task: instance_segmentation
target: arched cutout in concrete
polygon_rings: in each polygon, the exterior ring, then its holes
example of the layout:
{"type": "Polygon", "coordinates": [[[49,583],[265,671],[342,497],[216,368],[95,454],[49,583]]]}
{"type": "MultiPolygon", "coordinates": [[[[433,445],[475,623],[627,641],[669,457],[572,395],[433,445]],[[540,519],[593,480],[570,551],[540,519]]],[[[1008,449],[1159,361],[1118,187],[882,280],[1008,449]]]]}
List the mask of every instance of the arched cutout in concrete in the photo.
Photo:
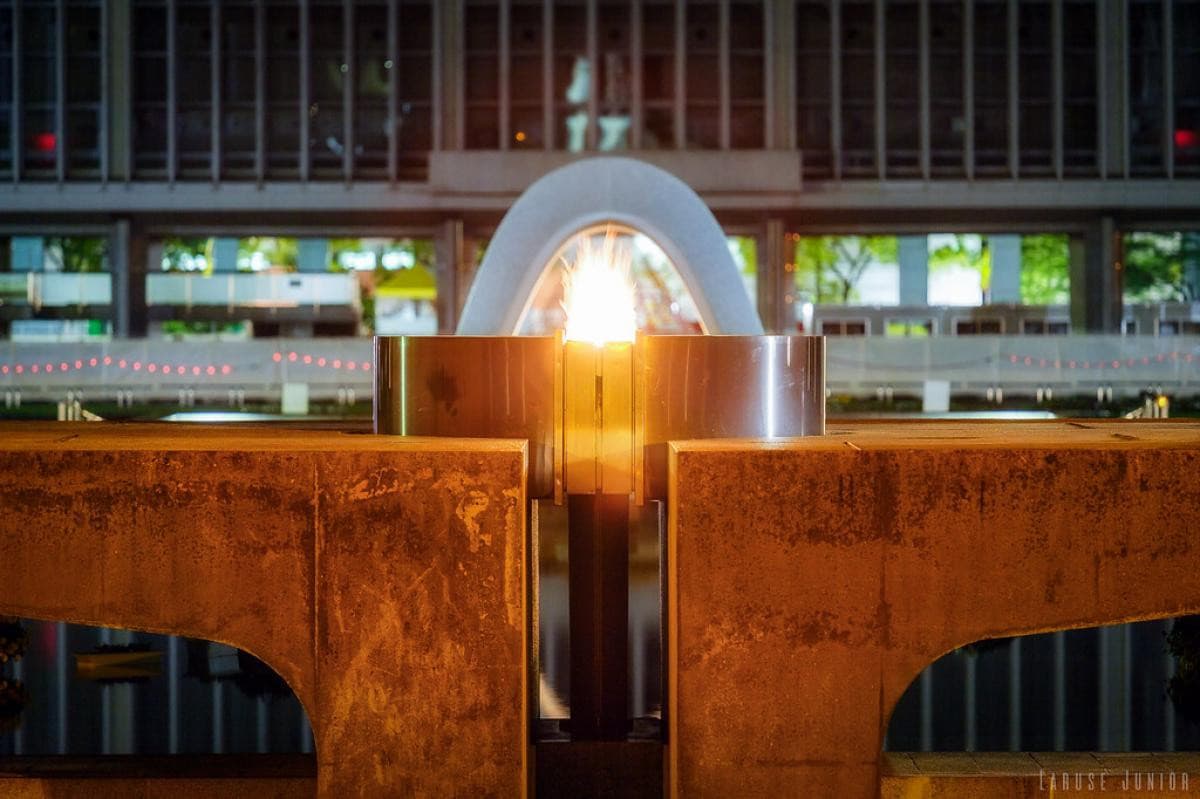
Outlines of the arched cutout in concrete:
{"type": "Polygon", "coordinates": [[[578,232],[611,222],[640,231],[655,241],[679,271],[697,307],[706,333],[762,335],[762,325],[746,292],[720,226],[698,195],[678,178],[655,166],[631,158],[599,157],[577,161],[549,173],[531,185],[506,214],[489,245],[466,302],[457,330],[462,335],[514,335],[547,265],[565,241],[578,232]]]}

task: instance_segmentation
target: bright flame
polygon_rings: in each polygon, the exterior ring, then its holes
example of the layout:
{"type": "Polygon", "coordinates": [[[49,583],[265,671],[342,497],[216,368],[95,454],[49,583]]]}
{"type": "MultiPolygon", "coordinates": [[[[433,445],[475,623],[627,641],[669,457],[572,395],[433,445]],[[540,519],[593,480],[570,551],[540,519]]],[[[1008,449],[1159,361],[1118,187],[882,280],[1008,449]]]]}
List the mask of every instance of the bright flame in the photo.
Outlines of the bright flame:
{"type": "Polygon", "coordinates": [[[636,333],[635,290],[631,275],[632,257],[628,246],[618,244],[617,236],[610,231],[599,245],[593,244],[593,236],[585,234],[577,238],[574,264],[564,264],[563,281],[564,294],[563,307],[566,314],[564,340],[591,342],[597,346],[616,341],[633,342],[636,333]]]}

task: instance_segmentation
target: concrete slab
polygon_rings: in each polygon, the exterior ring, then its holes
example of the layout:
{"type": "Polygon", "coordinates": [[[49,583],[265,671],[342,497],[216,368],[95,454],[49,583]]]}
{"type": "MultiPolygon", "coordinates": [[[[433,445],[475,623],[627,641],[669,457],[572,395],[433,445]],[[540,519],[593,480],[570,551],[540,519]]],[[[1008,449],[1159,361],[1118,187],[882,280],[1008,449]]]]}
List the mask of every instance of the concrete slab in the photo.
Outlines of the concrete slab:
{"type": "Polygon", "coordinates": [[[444,439],[419,441],[325,432],[101,424],[0,425],[0,613],[206,638],[246,649],[276,669],[292,686],[308,712],[317,743],[320,796],[470,795],[523,796],[527,781],[527,619],[524,443],[444,439]]]}

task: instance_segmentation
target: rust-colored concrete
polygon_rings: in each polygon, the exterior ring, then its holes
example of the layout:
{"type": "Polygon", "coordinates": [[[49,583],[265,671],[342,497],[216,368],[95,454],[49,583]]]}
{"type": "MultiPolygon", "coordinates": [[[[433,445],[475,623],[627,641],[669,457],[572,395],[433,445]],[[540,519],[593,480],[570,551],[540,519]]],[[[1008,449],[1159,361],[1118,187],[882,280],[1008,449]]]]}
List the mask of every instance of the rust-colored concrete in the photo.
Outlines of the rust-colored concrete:
{"type": "Polygon", "coordinates": [[[254,429],[55,424],[0,426],[0,614],[172,633],[220,641],[251,651],[276,669],[291,685],[307,709],[317,743],[319,796],[516,796],[525,793],[527,768],[525,458],[524,443],[445,440],[421,441],[335,433],[254,429]]]}
{"type": "Polygon", "coordinates": [[[1200,425],[1193,423],[831,424],[828,436],[785,443],[701,442],[672,445],[669,545],[669,778],[672,795],[870,797],[880,794],[880,748],[891,709],[922,668],[955,647],[988,638],[1200,612],[1200,425]]]}
{"type": "Polygon", "coordinates": [[[1197,799],[1200,795],[1200,755],[1193,753],[1056,753],[959,752],[955,753],[887,753],[882,760],[881,799],[1027,799],[1034,797],[1081,796],[1179,798],[1197,799]]]}

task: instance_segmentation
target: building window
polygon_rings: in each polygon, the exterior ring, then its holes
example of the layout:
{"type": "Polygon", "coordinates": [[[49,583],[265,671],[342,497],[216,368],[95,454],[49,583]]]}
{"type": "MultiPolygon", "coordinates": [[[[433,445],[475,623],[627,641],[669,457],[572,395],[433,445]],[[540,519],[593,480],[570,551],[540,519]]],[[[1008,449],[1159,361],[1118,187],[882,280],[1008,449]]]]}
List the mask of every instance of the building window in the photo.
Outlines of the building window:
{"type": "Polygon", "coordinates": [[[1097,137],[1098,123],[1097,98],[1096,5],[1091,0],[1082,2],[1068,2],[1063,5],[1063,138],[1064,172],[1069,175],[1095,176],[1098,171],[1097,137]]]}
{"type": "Polygon", "coordinates": [[[514,149],[541,149],[546,143],[544,95],[545,39],[545,21],[542,3],[528,0],[512,4],[511,11],[509,52],[511,60],[510,75],[511,132],[508,146],[514,149]]]}
{"type": "Polygon", "coordinates": [[[765,112],[764,93],[765,81],[763,8],[760,2],[730,3],[729,68],[730,102],[730,146],[735,149],[761,149],[765,142],[765,112]]]}
{"type": "Polygon", "coordinates": [[[213,40],[212,15],[208,4],[189,4],[178,6],[176,41],[178,56],[176,63],[177,108],[176,131],[178,146],[178,172],[183,177],[203,177],[211,174],[213,92],[212,73],[212,50],[213,40]]]}
{"type": "Polygon", "coordinates": [[[887,174],[894,177],[914,177],[920,174],[920,71],[919,67],[920,45],[918,4],[910,2],[894,2],[886,5],[886,112],[887,174]]]}
{"type": "Polygon", "coordinates": [[[1020,171],[1021,175],[1044,176],[1054,173],[1054,100],[1053,95],[1054,77],[1052,71],[1053,58],[1051,50],[1053,32],[1050,3],[1045,0],[1025,0],[1019,4],[1018,40],[1019,64],[1019,119],[1020,171]]]}
{"type": "Polygon", "coordinates": [[[803,153],[804,178],[830,178],[833,174],[832,114],[831,97],[831,28],[828,2],[799,2],[796,8],[795,48],[797,113],[797,145],[803,153]]]}
{"type": "Polygon", "coordinates": [[[851,178],[877,175],[875,108],[876,101],[874,36],[875,28],[874,7],[872,3],[851,1],[842,5],[841,71],[842,144],[842,174],[851,178]]]}
{"type": "Polygon", "coordinates": [[[499,145],[499,103],[500,97],[499,74],[499,6],[494,3],[486,3],[475,0],[467,5],[464,26],[465,41],[463,87],[465,102],[465,146],[469,149],[497,149],[499,145]]]}
{"type": "Polygon", "coordinates": [[[686,31],[686,104],[685,113],[686,147],[691,148],[713,149],[720,147],[720,95],[721,77],[719,63],[720,38],[719,7],[716,3],[699,2],[687,4],[686,31]]]}
{"type": "Polygon", "coordinates": [[[934,177],[960,177],[964,172],[964,144],[966,125],[964,102],[963,53],[963,4],[956,2],[932,2],[929,9],[930,21],[930,171],[934,177]]]}
{"type": "Polygon", "coordinates": [[[1172,3],[1174,38],[1175,124],[1172,132],[1176,173],[1194,177],[1200,174],[1200,3],[1172,3]]]}
{"type": "Polygon", "coordinates": [[[1136,175],[1160,175],[1163,171],[1164,120],[1162,3],[1157,0],[1131,0],[1128,9],[1128,62],[1129,134],[1130,140],[1129,155],[1130,171],[1136,175]]]}
{"type": "Polygon", "coordinates": [[[975,172],[982,176],[995,176],[1009,174],[1008,152],[1009,140],[1008,112],[1009,86],[1008,73],[1009,65],[1005,32],[1008,28],[1008,11],[1005,2],[979,2],[974,5],[975,22],[973,31],[974,59],[974,132],[975,172]]]}
{"type": "Polygon", "coordinates": [[[675,126],[674,106],[676,71],[675,64],[676,39],[675,12],[673,3],[659,0],[645,3],[642,8],[643,29],[642,46],[642,84],[643,116],[641,146],[646,149],[674,148],[675,126]]]}

